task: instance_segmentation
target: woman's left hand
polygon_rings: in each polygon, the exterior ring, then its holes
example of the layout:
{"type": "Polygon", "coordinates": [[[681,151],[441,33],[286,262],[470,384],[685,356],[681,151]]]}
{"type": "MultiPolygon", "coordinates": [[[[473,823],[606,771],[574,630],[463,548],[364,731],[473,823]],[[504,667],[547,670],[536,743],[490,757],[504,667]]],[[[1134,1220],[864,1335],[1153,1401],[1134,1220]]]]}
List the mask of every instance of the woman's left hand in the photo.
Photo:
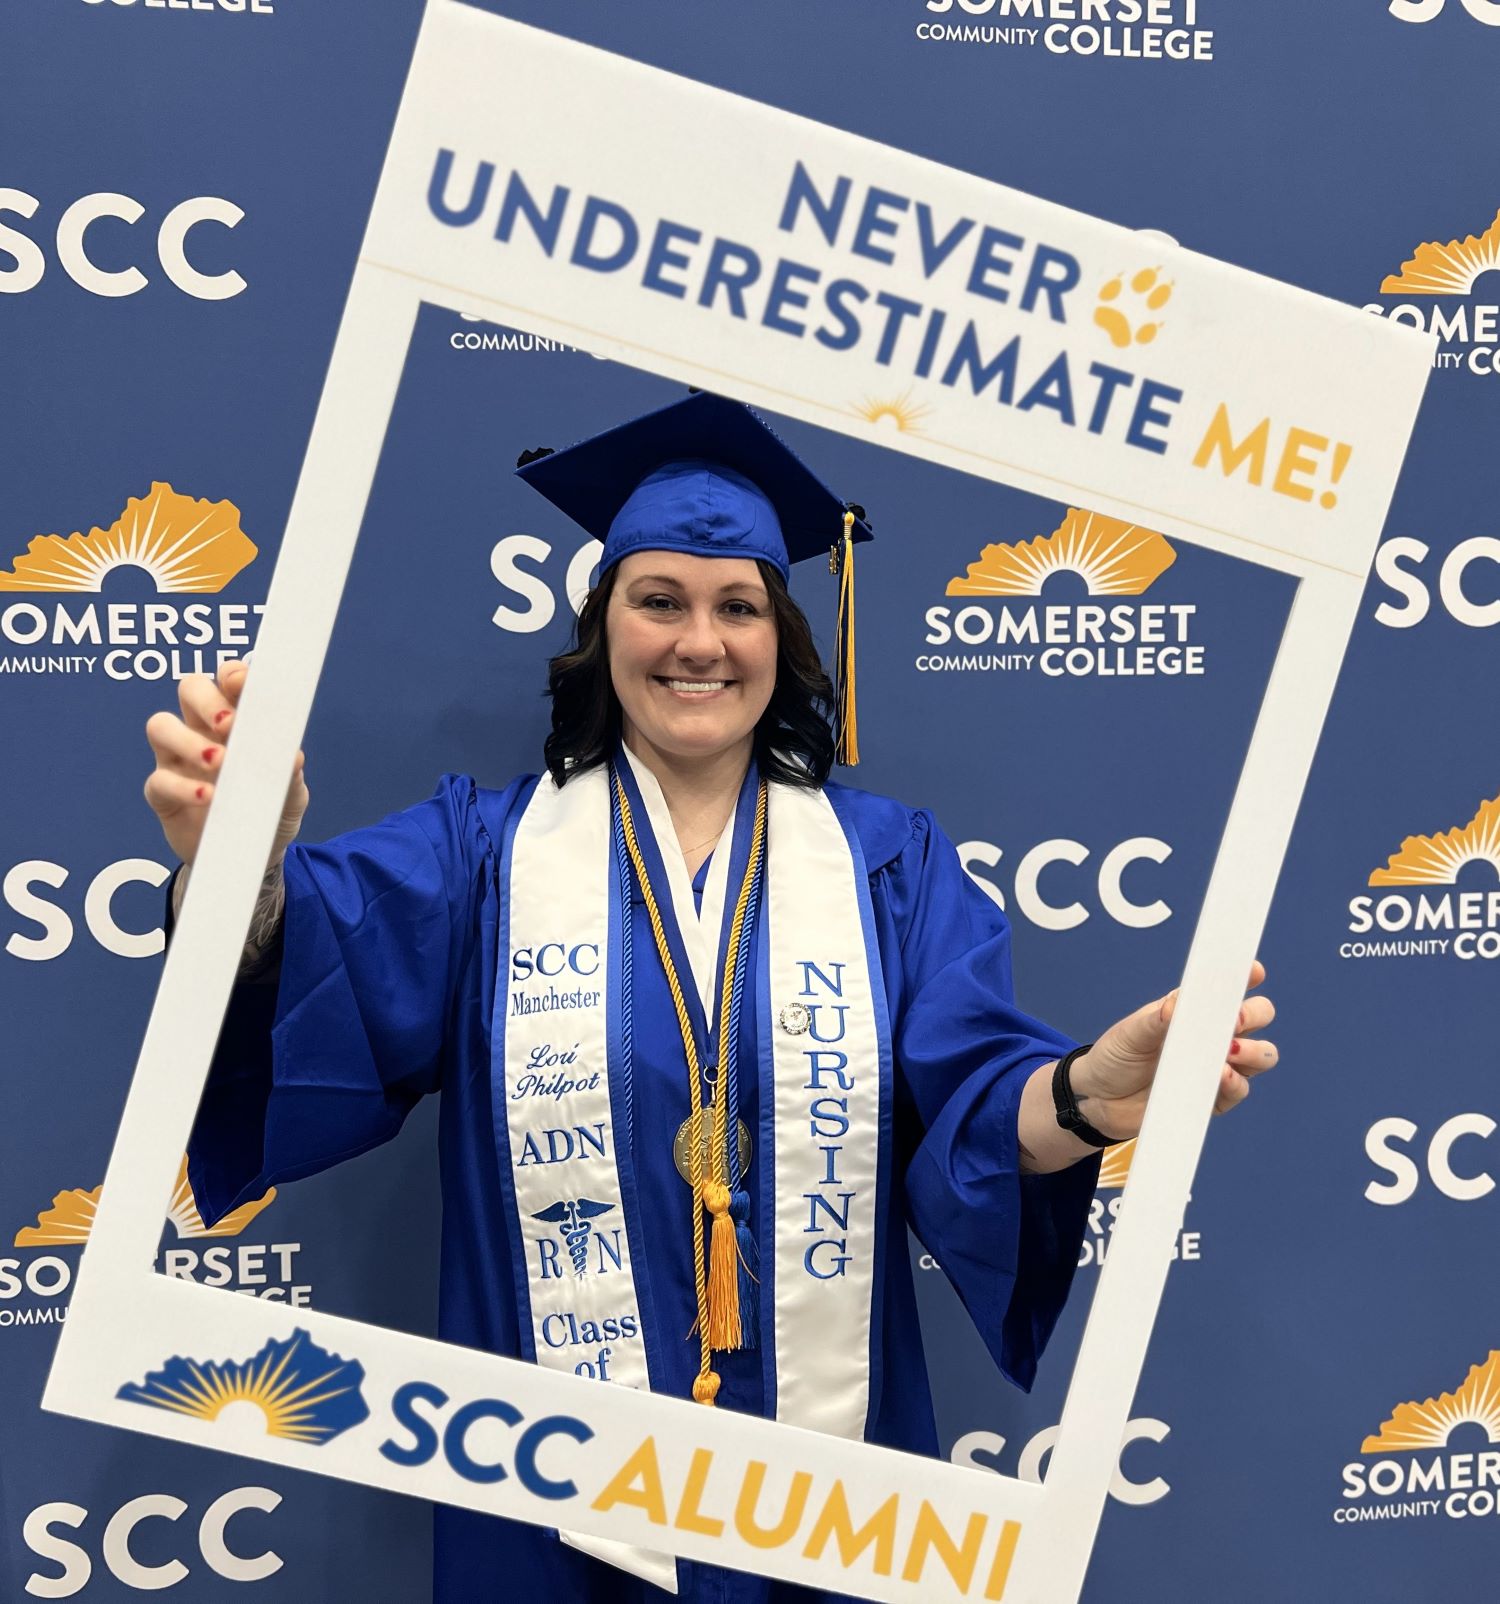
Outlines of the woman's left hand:
{"type": "MultiPolygon", "coordinates": [[[[1103,1134],[1122,1141],[1138,1134],[1178,994],[1175,990],[1167,996],[1140,1009],[1109,1028],[1084,1055],[1074,1061],[1068,1077],[1083,1116],[1103,1134]]],[[[1217,1116],[1234,1107],[1249,1095],[1251,1078],[1273,1067],[1280,1056],[1273,1042],[1249,1039],[1272,1022],[1276,1012],[1268,996],[1247,996],[1241,1008],[1235,1034],[1227,1049],[1213,1111],[1217,1116]]],[[[1265,968],[1257,959],[1249,976],[1251,990],[1264,982],[1265,968]]]]}

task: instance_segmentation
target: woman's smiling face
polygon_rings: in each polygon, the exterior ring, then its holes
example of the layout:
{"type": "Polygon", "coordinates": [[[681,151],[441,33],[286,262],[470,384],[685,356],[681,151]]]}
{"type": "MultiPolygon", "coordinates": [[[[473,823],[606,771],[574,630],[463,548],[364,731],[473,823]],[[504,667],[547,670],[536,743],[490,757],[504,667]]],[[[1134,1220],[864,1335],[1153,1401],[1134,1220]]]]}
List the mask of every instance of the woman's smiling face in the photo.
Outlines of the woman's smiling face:
{"type": "Polygon", "coordinates": [[[611,680],[622,707],[627,737],[632,728],[657,751],[678,759],[712,758],[748,741],[774,693],[777,663],[777,626],[757,563],[749,558],[707,558],[669,551],[641,551],[621,559],[605,616],[611,680]]]}

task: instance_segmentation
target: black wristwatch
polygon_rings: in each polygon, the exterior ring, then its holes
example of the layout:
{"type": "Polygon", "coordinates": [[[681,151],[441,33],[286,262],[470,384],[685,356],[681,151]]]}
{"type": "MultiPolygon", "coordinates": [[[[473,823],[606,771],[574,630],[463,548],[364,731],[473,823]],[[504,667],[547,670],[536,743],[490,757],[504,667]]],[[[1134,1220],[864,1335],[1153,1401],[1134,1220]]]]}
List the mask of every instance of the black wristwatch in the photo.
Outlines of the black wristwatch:
{"type": "Polygon", "coordinates": [[[1101,1148],[1115,1145],[1123,1139],[1107,1137],[1090,1123],[1081,1111],[1070,1084],[1069,1073],[1073,1062],[1088,1051],[1093,1044],[1089,1043],[1076,1047],[1057,1062],[1052,1079],[1052,1092],[1058,1125],[1092,1146],[1101,1148]]]}

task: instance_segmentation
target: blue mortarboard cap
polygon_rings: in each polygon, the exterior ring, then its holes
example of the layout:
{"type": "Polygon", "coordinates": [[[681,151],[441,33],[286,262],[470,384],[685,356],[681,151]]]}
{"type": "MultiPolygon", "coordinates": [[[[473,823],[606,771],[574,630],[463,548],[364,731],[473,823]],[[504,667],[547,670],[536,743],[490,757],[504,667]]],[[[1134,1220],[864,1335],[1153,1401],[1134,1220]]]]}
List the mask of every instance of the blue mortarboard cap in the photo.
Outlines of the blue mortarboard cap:
{"type": "MultiPolygon", "coordinates": [[[[517,472],[531,485],[604,545],[600,573],[637,550],[677,550],[701,555],[768,560],[786,579],[790,563],[829,552],[844,541],[846,505],[823,483],[750,407],[703,391],[559,451],[524,456],[517,472]]],[[[873,538],[860,508],[854,508],[853,541],[873,538]]]]}

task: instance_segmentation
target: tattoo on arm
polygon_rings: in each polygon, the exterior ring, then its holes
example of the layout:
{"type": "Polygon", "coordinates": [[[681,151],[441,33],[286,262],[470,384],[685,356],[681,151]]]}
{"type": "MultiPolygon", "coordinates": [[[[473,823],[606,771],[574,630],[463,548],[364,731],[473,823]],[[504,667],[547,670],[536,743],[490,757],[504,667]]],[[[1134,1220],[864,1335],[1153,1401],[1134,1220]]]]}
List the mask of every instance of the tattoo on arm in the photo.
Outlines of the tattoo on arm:
{"type": "Polygon", "coordinates": [[[284,915],[285,889],[282,860],[278,856],[266,870],[252,916],[240,963],[240,975],[244,976],[254,972],[263,966],[268,951],[274,944],[284,915]]]}
{"type": "MultiPolygon", "coordinates": [[[[267,869],[260,888],[238,967],[238,978],[248,978],[264,967],[268,952],[274,945],[284,915],[285,889],[282,860],[279,855],[267,869]]],[[[173,887],[174,918],[179,916],[187,882],[191,872],[191,865],[184,865],[173,887]]]]}

